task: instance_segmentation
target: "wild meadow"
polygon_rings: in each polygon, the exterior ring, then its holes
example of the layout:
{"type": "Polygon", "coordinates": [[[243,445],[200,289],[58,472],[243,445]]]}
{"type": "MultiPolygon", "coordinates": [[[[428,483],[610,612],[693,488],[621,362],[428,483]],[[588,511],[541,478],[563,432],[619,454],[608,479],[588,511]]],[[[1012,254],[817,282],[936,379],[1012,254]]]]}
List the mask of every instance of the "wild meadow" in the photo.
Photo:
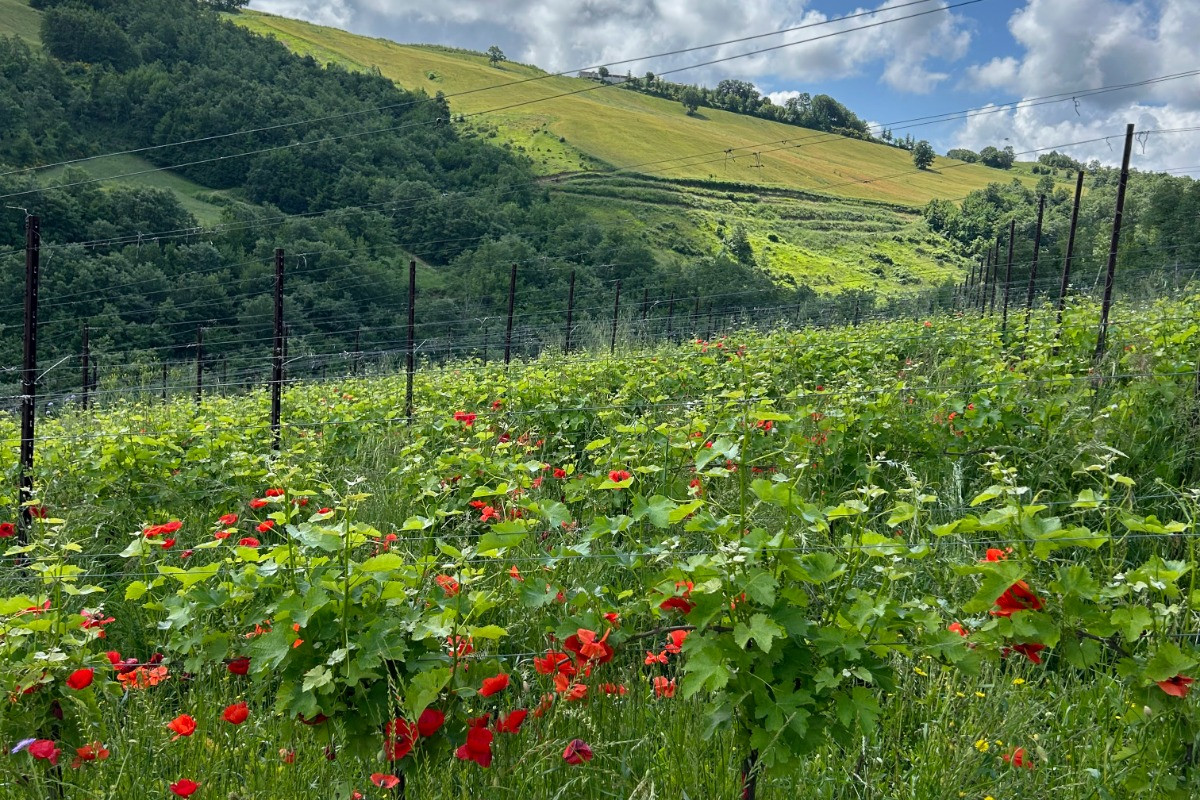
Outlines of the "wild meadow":
{"type": "Polygon", "coordinates": [[[0,573],[0,797],[9,798],[729,798],[1183,798],[1196,796],[1200,721],[1190,686],[1197,673],[1198,335],[1194,297],[1115,307],[1104,357],[1094,359],[1098,308],[1089,302],[1008,319],[967,313],[821,329],[728,332],[719,337],[502,364],[463,360],[418,371],[414,416],[406,418],[403,373],[293,384],[285,395],[281,448],[273,450],[265,393],[165,401],[113,389],[89,412],[69,408],[39,421],[33,522],[25,545],[17,528],[17,423],[5,418],[0,573]]]}

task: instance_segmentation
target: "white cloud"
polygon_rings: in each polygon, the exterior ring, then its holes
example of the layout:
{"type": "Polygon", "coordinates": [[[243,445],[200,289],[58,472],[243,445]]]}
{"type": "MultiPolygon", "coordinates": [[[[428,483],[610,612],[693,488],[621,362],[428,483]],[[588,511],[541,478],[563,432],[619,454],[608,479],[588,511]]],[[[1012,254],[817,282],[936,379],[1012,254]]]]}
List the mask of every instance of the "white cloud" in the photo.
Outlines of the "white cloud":
{"type": "Polygon", "coordinates": [[[253,0],[251,7],[256,10],[287,17],[302,19],[321,25],[343,28],[347,27],[353,19],[353,9],[349,4],[353,0],[253,0]]]}
{"type": "MultiPolygon", "coordinates": [[[[520,51],[508,55],[550,70],[566,70],[827,21],[830,16],[808,8],[808,0],[496,0],[457,0],[451,3],[431,3],[426,0],[339,0],[331,4],[312,0],[252,0],[252,8],[348,27],[356,18],[382,20],[397,24],[453,25],[494,30],[497,40],[520,42],[520,51]]],[[[617,71],[670,73],[667,77],[684,82],[713,82],[727,76],[748,80],[769,76],[773,84],[803,83],[853,76],[877,67],[882,82],[897,91],[928,92],[949,76],[932,65],[963,57],[971,38],[964,19],[950,12],[929,15],[775,50],[770,48],[946,5],[942,2],[824,25],[783,35],[666,58],[620,65],[617,71]],[[683,66],[763,50],[755,54],[707,68],[670,72],[683,66]]],[[[900,4],[904,0],[883,0],[878,10],[900,4]]],[[[845,11],[846,15],[867,11],[870,7],[845,11]]]]}
{"type": "MultiPolygon", "coordinates": [[[[984,90],[1004,89],[1022,97],[1036,97],[1081,89],[1130,83],[1196,68],[1195,30],[1200,29],[1200,4],[1192,0],[1165,0],[1122,2],[1115,0],[1030,0],[1010,18],[1009,29],[1023,52],[1019,58],[1000,58],[968,68],[965,83],[984,90]],[[1080,46],[1064,46],[1066,34],[1080,46]]],[[[1125,123],[1134,122],[1138,131],[1200,126],[1200,76],[1087,97],[1034,107],[1006,108],[999,113],[976,116],[965,123],[953,138],[954,145],[976,149],[988,145],[1011,144],[1017,152],[1102,137],[1111,139],[1066,148],[1070,155],[1084,161],[1095,158],[1109,164],[1119,162],[1125,123]]],[[[1149,135],[1135,146],[1133,164],[1144,169],[1200,166],[1200,138],[1194,133],[1149,135]]]]}

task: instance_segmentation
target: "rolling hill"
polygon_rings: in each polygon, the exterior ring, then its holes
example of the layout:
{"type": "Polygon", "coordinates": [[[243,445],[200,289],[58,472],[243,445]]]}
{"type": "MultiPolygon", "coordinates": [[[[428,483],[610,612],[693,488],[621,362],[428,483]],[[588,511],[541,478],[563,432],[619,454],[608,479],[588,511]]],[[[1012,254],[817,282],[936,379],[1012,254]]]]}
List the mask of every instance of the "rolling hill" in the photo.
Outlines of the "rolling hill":
{"type": "Polygon", "coordinates": [[[244,12],[229,19],[251,30],[277,39],[297,53],[354,70],[375,70],[405,88],[445,95],[458,126],[528,158],[552,191],[575,198],[583,212],[648,233],[661,259],[678,261],[722,250],[735,227],[742,226],[754,250],[756,263],[785,283],[806,285],[823,292],[865,288],[885,294],[904,293],[942,282],[962,270],[966,263],[941,238],[928,234],[918,210],[933,198],[956,199],[996,181],[1022,180],[1032,185],[1036,179],[1025,164],[1007,172],[939,157],[931,170],[916,171],[906,150],[713,109],[689,117],[678,103],[578,78],[550,75],[535,67],[506,61],[493,67],[484,54],[438,46],[400,44],[258,12],[244,12]]]}

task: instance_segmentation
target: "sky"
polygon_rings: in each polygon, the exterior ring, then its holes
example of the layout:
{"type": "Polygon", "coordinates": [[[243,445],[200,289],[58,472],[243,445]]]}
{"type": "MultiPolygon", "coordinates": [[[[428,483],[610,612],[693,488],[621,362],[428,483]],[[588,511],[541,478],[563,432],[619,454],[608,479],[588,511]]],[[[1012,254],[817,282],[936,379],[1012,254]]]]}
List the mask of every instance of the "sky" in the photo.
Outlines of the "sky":
{"type": "Polygon", "coordinates": [[[749,81],[779,103],[799,92],[830,94],[868,122],[930,141],[939,153],[955,147],[1012,146],[1024,161],[1052,147],[1079,160],[1119,164],[1126,122],[1145,132],[1134,143],[1134,167],[1200,176],[1200,74],[1078,98],[1076,93],[1199,71],[1200,0],[981,0],[955,8],[962,0],[888,0],[878,5],[857,5],[839,0],[450,0],[252,0],[249,7],[404,43],[432,43],[481,50],[497,44],[509,58],[556,72],[631,59],[613,72],[671,72],[669,80],[712,86],[726,77],[749,81]],[[646,56],[805,26],[813,27],[669,57],[646,56]],[[915,118],[973,109],[987,111],[935,124],[912,125],[915,118]],[[689,69],[703,61],[742,55],[717,65],[689,69]],[[1019,101],[1062,94],[1058,102],[1019,101]],[[845,22],[840,17],[877,11],[845,22]]]}

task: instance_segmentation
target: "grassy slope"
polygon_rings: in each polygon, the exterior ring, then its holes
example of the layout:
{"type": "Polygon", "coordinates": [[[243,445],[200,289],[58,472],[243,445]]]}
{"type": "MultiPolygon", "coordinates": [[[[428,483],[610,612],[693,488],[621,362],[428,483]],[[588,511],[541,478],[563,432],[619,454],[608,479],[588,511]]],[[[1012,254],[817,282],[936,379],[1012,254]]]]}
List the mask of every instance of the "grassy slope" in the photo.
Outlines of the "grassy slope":
{"type": "Polygon", "coordinates": [[[903,292],[941,281],[963,267],[961,260],[923,228],[916,210],[932,197],[959,197],[990,182],[1010,179],[1014,175],[941,158],[929,172],[916,172],[906,151],[712,109],[690,119],[677,103],[573,78],[553,77],[462,95],[469,90],[546,76],[540,69],[510,62],[493,68],[481,54],[435,46],[407,46],[266,14],[244,13],[232,19],[251,30],[276,37],[294,51],[353,69],[377,69],[404,87],[448,94],[453,113],[469,115],[460,125],[468,136],[483,136],[530,159],[538,173],[563,177],[550,185],[554,191],[577,198],[583,214],[651,233],[660,257],[674,262],[718,252],[735,224],[745,225],[759,264],[783,281],[806,284],[822,292],[868,287],[883,293],[903,292]],[[727,159],[723,151],[732,147],[737,158],[727,159]],[[577,91],[569,97],[544,98],[577,91]]]}
{"type": "MultiPolygon", "coordinates": [[[[554,160],[565,156],[559,137],[575,150],[579,166],[593,159],[615,168],[639,166],[636,171],[665,177],[744,182],[919,205],[935,197],[958,197],[1009,175],[988,168],[940,158],[929,171],[916,171],[907,151],[708,108],[689,118],[678,103],[574,78],[548,78],[449,98],[454,113],[487,115],[478,119],[497,126],[549,173],[557,170],[554,160]],[[723,152],[732,147],[738,158],[727,161],[723,152]],[[554,95],[583,90],[580,94],[546,100],[554,95]],[[492,112],[521,102],[529,105],[492,112]],[[761,166],[756,166],[755,152],[761,152],[761,166]]],[[[406,46],[275,16],[251,13],[237,16],[237,21],[250,29],[275,36],[298,52],[310,54],[318,60],[378,69],[404,87],[451,95],[494,85],[544,76],[542,70],[509,62],[493,68],[483,55],[437,47],[406,46]]]]}
{"type": "Polygon", "coordinates": [[[0,0],[0,35],[15,35],[30,44],[40,47],[40,13],[30,8],[27,0],[0,0]]]}
{"type": "MultiPolygon", "coordinates": [[[[169,171],[156,171],[147,174],[115,179],[104,185],[138,186],[172,191],[185,209],[194,215],[201,224],[214,224],[220,220],[222,209],[220,205],[210,201],[222,197],[225,193],[209,189],[169,171]]],[[[75,165],[69,169],[80,170],[94,178],[104,178],[155,169],[154,165],[140,157],[129,155],[107,157],[75,165]]],[[[40,173],[40,180],[48,185],[61,179],[67,168],[54,168],[40,173]]]]}

